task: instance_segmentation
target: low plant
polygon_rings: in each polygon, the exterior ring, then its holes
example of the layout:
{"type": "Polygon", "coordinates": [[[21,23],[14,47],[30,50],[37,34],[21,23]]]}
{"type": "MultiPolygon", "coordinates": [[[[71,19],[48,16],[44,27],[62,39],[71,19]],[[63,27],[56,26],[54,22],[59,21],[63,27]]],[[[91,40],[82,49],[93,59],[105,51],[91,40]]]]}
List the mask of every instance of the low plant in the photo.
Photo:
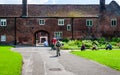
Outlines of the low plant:
{"type": "Polygon", "coordinates": [[[94,43],[90,40],[83,40],[82,42],[85,46],[87,48],[91,48],[92,47],[92,43],[94,43]]]}
{"type": "Polygon", "coordinates": [[[67,42],[65,43],[69,42],[69,39],[68,38],[64,38],[63,40],[62,38],[62,42],[67,42]]]}
{"type": "Polygon", "coordinates": [[[114,42],[120,43],[118,42],[120,42],[120,38],[118,37],[113,37],[111,41],[114,42]]]}
{"type": "MultiPolygon", "coordinates": [[[[106,41],[106,39],[105,38],[101,38],[97,40],[69,40],[68,42],[64,42],[64,47],[63,45],[62,49],[80,49],[83,43],[87,49],[91,49],[92,48],[94,44],[100,49],[105,49],[108,43],[110,43],[111,44],[113,48],[120,48],[120,42],[116,42],[111,40],[112,41],[106,41]]],[[[118,39],[118,38],[117,37],[117,39],[118,39]]]]}

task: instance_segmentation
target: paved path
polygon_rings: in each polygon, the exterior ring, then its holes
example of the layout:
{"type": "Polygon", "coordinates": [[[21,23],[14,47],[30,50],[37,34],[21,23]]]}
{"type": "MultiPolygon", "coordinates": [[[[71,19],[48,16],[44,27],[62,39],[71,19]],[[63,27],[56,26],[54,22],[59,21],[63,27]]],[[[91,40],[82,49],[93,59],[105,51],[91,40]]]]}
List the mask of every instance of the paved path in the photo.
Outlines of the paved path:
{"type": "Polygon", "coordinates": [[[66,51],[62,51],[61,54],[63,56],[57,57],[55,57],[56,53],[56,51],[51,51],[49,47],[45,48],[46,47],[16,47],[18,48],[14,48],[13,50],[19,52],[23,55],[23,60],[24,62],[22,75],[120,75],[120,71],[117,71],[107,67],[99,64],[95,62],[79,57],[76,56],[71,54],[66,51]]]}

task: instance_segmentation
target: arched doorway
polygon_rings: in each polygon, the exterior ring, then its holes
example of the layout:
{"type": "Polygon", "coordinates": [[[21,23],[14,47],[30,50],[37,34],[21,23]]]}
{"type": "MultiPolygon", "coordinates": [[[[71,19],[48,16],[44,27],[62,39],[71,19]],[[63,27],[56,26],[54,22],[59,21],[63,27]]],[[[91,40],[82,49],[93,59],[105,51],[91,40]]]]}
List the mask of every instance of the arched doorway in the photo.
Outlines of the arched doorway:
{"type": "Polygon", "coordinates": [[[41,30],[39,31],[37,31],[34,36],[35,36],[35,45],[38,46],[44,46],[44,41],[50,42],[49,41],[49,33],[47,31],[41,30]]]}

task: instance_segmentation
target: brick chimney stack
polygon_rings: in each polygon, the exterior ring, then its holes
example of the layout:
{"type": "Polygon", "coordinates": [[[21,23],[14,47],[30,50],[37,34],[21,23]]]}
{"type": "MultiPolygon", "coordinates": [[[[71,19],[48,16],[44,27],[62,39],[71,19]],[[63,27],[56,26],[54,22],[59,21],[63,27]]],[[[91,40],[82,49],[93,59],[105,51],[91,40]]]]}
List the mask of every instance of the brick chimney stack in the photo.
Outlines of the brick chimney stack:
{"type": "Polygon", "coordinates": [[[22,0],[22,17],[27,17],[28,15],[28,9],[27,0],[22,0]]]}
{"type": "Polygon", "coordinates": [[[105,11],[106,7],[105,9],[105,0],[100,0],[100,12],[101,12],[105,11]]]}

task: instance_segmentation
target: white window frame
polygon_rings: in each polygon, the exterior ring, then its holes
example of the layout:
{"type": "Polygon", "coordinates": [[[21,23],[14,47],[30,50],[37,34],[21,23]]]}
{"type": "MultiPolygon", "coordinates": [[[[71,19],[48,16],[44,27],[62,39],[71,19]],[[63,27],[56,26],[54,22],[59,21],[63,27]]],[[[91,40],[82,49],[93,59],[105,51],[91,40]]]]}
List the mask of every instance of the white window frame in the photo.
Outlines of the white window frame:
{"type": "Polygon", "coordinates": [[[93,21],[92,19],[87,19],[86,22],[86,26],[93,26],[93,21]],[[92,24],[90,23],[91,21],[92,23],[92,24]],[[88,23],[89,21],[89,25],[88,23]]]}
{"type": "Polygon", "coordinates": [[[0,26],[7,26],[7,19],[0,19],[0,26]]]}
{"type": "Polygon", "coordinates": [[[39,25],[45,25],[45,19],[39,19],[39,25]],[[42,23],[42,21],[43,21],[43,22],[42,23]]]}
{"type": "Polygon", "coordinates": [[[68,24],[67,27],[67,31],[71,31],[71,24],[68,24]],[[70,28],[69,29],[69,27],[70,27],[70,28]]]}
{"type": "Polygon", "coordinates": [[[1,35],[1,42],[5,42],[6,40],[6,35],[1,35]]]}
{"type": "Polygon", "coordinates": [[[58,19],[58,24],[59,26],[63,26],[64,25],[64,21],[66,20],[62,19],[58,19]]]}
{"type": "Polygon", "coordinates": [[[63,35],[62,31],[58,31],[60,32],[54,32],[54,37],[58,39],[62,39],[63,35]]]}
{"type": "Polygon", "coordinates": [[[118,19],[111,19],[111,25],[112,27],[117,26],[117,20],[118,19]],[[116,22],[116,23],[113,24],[113,22],[116,22]],[[115,24],[116,24],[116,25],[115,26],[115,24]]]}

